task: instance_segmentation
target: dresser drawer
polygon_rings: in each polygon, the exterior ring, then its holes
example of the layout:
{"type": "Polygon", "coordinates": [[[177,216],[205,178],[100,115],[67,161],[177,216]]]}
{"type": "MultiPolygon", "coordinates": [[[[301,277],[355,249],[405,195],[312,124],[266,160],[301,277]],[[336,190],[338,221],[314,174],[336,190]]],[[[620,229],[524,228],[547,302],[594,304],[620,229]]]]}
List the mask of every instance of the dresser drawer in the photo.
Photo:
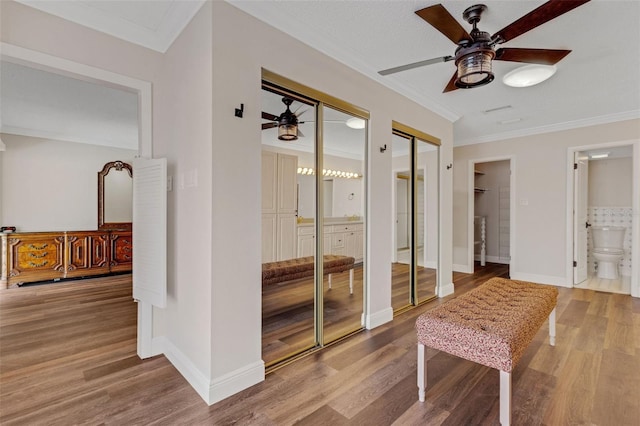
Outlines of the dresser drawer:
{"type": "Polygon", "coordinates": [[[337,232],[352,232],[359,231],[363,230],[363,224],[343,224],[339,225],[333,225],[332,230],[332,232],[336,233],[337,232]]]}

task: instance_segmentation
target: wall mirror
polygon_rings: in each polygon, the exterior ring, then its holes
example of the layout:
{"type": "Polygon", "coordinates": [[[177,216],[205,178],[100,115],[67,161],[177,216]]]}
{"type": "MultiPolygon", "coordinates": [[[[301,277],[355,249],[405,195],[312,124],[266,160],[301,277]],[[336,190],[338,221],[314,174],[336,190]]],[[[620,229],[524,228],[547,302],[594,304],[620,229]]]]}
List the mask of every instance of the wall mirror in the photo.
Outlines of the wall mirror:
{"type": "Polygon", "coordinates": [[[102,170],[98,172],[98,229],[102,230],[109,229],[130,230],[132,222],[132,193],[133,185],[132,174],[133,174],[131,165],[121,161],[113,161],[105,164],[102,170]]]}

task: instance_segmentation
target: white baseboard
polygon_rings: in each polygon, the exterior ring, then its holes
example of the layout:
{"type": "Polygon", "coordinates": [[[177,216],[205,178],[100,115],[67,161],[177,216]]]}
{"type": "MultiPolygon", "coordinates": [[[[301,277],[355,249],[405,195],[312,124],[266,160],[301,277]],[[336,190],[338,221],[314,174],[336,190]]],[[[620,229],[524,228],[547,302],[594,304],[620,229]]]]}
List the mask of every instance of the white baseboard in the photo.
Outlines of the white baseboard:
{"type": "Polygon", "coordinates": [[[207,404],[211,405],[264,380],[265,374],[264,361],[259,361],[236,370],[217,378],[211,380],[196,367],[189,358],[185,355],[168,339],[164,335],[153,339],[152,344],[154,353],[160,354],[164,354],[167,358],[207,404]]]}
{"type": "Polygon", "coordinates": [[[551,276],[532,274],[523,273],[519,273],[511,271],[510,274],[510,278],[514,280],[528,281],[530,282],[551,285],[570,288],[573,286],[568,284],[567,283],[566,277],[551,276]]]}
{"type": "Polygon", "coordinates": [[[263,381],[265,377],[265,368],[264,363],[262,360],[248,365],[217,378],[214,378],[209,390],[209,399],[207,403],[210,405],[263,381]]]}
{"type": "Polygon", "coordinates": [[[453,283],[449,283],[444,285],[439,288],[438,297],[444,297],[454,293],[455,289],[453,283]]]}
{"type": "Polygon", "coordinates": [[[152,345],[154,353],[163,353],[167,358],[189,383],[203,400],[208,404],[209,395],[210,381],[192,362],[189,358],[176,347],[166,336],[153,337],[152,345]]]}
{"type": "MultiPolygon", "coordinates": [[[[505,264],[510,264],[510,259],[508,258],[496,256],[491,256],[487,255],[485,258],[486,262],[492,263],[505,264]]],[[[475,255],[474,258],[475,261],[481,261],[481,256],[479,255],[475,255]]]]}
{"type": "Polygon", "coordinates": [[[455,272],[468,273],[474,273],[473,266],[472,266],[460,264],[453,264],[451,269],[455,272]]]}
{"type": "Polygon", "coordinates": [[[365,316],[365,328],[370,330],[393,320],[393,308],[389,307],[381,311],[365,316]]]}

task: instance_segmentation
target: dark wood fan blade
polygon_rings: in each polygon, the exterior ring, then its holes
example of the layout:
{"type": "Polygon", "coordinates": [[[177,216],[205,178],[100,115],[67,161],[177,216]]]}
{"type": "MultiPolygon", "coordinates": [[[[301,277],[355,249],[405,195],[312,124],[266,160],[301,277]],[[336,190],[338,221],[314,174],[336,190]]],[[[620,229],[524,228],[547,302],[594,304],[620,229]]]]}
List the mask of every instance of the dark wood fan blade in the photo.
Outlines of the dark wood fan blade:
{"type": "Polygon", "coordinates": [[[274,121],[278,121],[279,117],[269,113],[262,111],[262,118],[268,120],[274,121]]]}
{"type": "Polygon", "coordinates": [[[454,83],[457,77],[457,71],[456,71],[448,83],[443,91],[443,93],[446,93],[455,90],[459,89],[458,88],[454,83]]]}
{"type": "Polygon", "coordinates": [[[500,43],[512,40],[518,36],[559,16],[571,10],[588,2],[590,0],[551,0],[515,21],[493,35],[493,39],[496,39],[500,43]]]}
{"type": "Polygon", "coordinates": [[[262,123],[262,130],[278,127],[278,123],[262,123]]]}
{"type": "Polygon", "coordinates": [[[387,75],[415,68],[433,64],[443,62],[455,59],[451,56],[445,56],[443,57],[435,58],[417,62],[396,67],[391,68],[377,72],[381,75],[387,75]]]}
{"type": "Polygon", "coordinates": [[[417,11],[415,13],[431,25],[456,44],[463,40],[473,40],[469,34],[451,14],[440,3],[417,11]]]}
{"type": "Polygon", "coordinates": [[[501,48],[496,51],[495,61],[496,60],[531,63],[549,65],[555,64],[561,60],[572,51],[570,50],[535,49],[521,48],[501,48]]]}

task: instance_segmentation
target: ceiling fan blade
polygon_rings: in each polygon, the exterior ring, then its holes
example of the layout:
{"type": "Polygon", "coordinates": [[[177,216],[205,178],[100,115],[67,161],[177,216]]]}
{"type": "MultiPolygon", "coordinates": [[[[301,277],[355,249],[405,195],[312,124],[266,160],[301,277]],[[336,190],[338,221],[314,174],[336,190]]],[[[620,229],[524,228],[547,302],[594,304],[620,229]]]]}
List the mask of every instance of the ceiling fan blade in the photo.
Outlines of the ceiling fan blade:
{"type": "Polygon", "coordinates": [[[415,13],[439,31],[457,45],[462,40],[473,40],[469,34],[451,14],[446,10],[442,4],[438,4],[416,11],[415,13]]]}
{"type": "Polygon", "coordinates": [[[572,51],[570,50],[536,49],[520,48],[501,48],[496,51],[495,60],[519,62],[531,63],[549,65],[555,64],[561,60],[572,51]]]}
{"type": "Polygon", "coordinates": [[[268,120],[274,121],[278,121],[279,117],[269,113],[262,111],[262,118],[268,120]]]}
{"type": "Polygon", "coordinates": [[[588,2],[590,0],[550,0],[507,26],[493,35],[493,39],[498,40],[498,43],[503,43],[512,40],[518,36],[559,16],[571,10],[588,2]]]}
{"type": "Polygon", "coordinates": [[[421,61],[396,67],[391,68],[380,71],[378,73],[383,76],[399,72],[415,68],[433,64],[443,62],[455,59],[451,56],[445,56],[443,57],[435,58],[421,61]]]}
{"type": "Polygon", "coordinates": [[[278,123],[262,123],[262,130],[278,127],[278,123]]]}
{"type": "Polygon", "coordinates": [[[303,111],[298,114],[297,111],[297,109],[295,113],[294,113],[296,116],[298,118],[306,112],[309,111],[310,108],[307,108],[307,109],[303,111]]]}
{"type": "Polygon", "coordinates": [[[456,71],[448,83],[443,91],[443,93],[446,93],[455,90],[459,89],[458,88],[454,83],[457,78],[457,71],[456,71]]]}

